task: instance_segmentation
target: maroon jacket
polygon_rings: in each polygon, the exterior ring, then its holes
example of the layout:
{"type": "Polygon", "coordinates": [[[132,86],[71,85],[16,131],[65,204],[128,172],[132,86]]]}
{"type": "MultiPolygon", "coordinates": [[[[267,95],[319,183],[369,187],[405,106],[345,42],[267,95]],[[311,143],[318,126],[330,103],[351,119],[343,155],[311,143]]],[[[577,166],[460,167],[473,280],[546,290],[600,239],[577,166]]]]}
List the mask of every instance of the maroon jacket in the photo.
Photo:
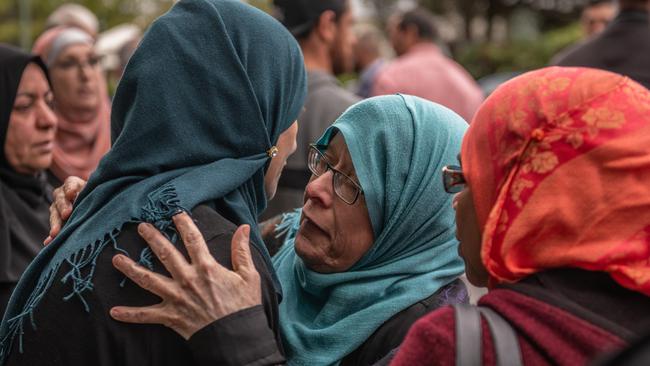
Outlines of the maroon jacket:
{"type": "MultiPolygon", "coordinates": [[[[604,353],[622,348],[648,325],[650,308],[643,309],[650,303],[650,298],[617,286],[603,276],[578,272],[571,272],[568,276],[551,276],[552,281],[538,280],[533,283],[518,285],[492,290],[479,301],[479,305],[489,307],[507,320],[517,334],[524,365],[585,365],[604,353]],[[540,299],[537,294],[552,294],[552,298],[540,299]]],[[[453,365],[456,360],[455,317],[453,307],[444,307],[424,317],[414,324],[391,364],[393,366],[438,365],[453,365]]],[[[496,365],[492,339],[486,322],[482,320],[482,365],[496,365]]]]}

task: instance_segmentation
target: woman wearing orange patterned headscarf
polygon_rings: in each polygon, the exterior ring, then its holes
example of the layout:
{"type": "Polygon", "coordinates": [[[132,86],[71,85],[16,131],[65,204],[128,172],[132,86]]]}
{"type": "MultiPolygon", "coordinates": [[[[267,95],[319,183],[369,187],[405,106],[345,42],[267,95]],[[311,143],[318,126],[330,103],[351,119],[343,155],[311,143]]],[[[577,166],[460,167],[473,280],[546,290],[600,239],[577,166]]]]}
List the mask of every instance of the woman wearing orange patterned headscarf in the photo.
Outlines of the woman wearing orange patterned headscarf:
{"type": "MultiPolygon", "coordinates": [[[[514,329],[524,365],[583,365],[603,352],[621,347],[650,327],[650,91],[623,76],[593,69],[555,67],[527,73],[501,86],[480,108],[464,139],[461,155],[462,171],[454,166],[445,169],[447,191],[460,192],[455,200],[460,251],[465,261],[467,276],[475,284],[491,288],[478,304],[496,312],[514,329]]],[[[418,321],[411,329],[394,361],[394,365],[453,364],[457,354],[456,319],[452,308],[443,308],[418,321]]],[[[494,341],[484,323],[482,333],[482,365],[495,365],[494,341]]]]}

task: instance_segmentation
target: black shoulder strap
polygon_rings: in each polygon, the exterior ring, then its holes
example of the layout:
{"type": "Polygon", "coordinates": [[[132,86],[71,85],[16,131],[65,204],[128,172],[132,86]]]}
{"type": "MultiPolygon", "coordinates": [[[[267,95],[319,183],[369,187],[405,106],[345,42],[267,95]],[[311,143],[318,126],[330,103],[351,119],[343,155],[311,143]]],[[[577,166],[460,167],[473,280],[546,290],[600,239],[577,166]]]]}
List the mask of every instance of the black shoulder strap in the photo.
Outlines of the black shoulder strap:
{"type": "Polygon", "coordinates": [[[455,315],[456,347],[456,366],[469,366],[480,365],[482,360],[481,339],[481,327],[480,314],[477,308],[469,304],[459,304],[454,305],[455,315]]]}
{"type": "Polygon", "coordinates": [[[523,365],[521,354],[516,334],[512,328],[502,317],[492,310],[486,307],[474,306],[467,304],[459,304],[454,306],[455,312],[456,336],[456,366],[477,366],[481,365],[482,359],[482,342],[481,315],[485,316],[493,341],[497,366],[519,366],[523,365]]]}

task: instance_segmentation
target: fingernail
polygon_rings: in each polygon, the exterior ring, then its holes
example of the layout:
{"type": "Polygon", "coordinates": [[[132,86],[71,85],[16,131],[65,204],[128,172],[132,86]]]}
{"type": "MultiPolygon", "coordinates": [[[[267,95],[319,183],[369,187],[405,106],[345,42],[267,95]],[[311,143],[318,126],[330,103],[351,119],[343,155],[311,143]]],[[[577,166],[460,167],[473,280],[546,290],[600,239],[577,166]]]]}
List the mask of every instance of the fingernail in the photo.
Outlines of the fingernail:
{"type": "Polygon", "coordinates": [[[250,227],[249,225],[245,225],[243,230],[245,235],[248,236],[250,235],[250,227]]]}
{"type": "Polygon", "coordinates": [[[113,257],[113,263],[116,264],[120,264],[124,262],[122,255],[118,254],[113,257]]]}
{"type": "Polygon", "coordinates": [[[151,225],[147,223],[140,223],[138,226],[138,233],[142,235],[142,234],[146,234],[148,230],[150,230],[151,225]]]}

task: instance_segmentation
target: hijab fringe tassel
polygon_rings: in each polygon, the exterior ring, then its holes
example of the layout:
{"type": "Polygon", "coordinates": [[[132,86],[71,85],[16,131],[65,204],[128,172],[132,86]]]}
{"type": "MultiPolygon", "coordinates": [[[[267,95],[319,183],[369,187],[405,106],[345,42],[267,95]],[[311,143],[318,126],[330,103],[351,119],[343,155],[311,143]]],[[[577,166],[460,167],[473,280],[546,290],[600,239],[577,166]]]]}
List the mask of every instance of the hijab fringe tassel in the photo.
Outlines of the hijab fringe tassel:
{"type": "MultiPolygon", "coordinates": [[[[143,207],[140,219],[133,219],[124,223],[119,227],[106,234],[103,239],[93,242],[74,253],[64,261],[72,268],[60,280],[64,284],[71,280],[72,286],[72,292],[62,298],[65,302],[76,296],[81,302],[86,312],[91,310],[83,295],[85,291],[91,291],[95,288],[92,282],[99,255],[108,244],[112,245],[115,250],[129,257],[129,253],[118,246],[117,239],[124,224],[147,222],[153,225],[168,238],[171,242],[176,243],[178,239],[178,234],[170,218],[183,210],[174,188],[169,182],[147,196],[147,204],[143,207]]],[[[20,313],[7,321],[9,330],[6,337],[0,341],[0,364],[3,364],[12,347],[13,341],[17,334],[19,338],[19,352],[23,353],[24,319],[29,317],[32,328],[36,331],[36,324],[34,318],[34,311],[52,284],[61,264],[57,264],[40,278],[20,313]]],[[[148,246],[141,251],[138,264],[153,270],[152,253],[148,246]]],[[[124,287],[126,276],[119,286],[124,287]]]]}
{"type": "Polygon", "coordinates": [[[287,238],[295,236],[297,230],[291,230],[297,225],[299,225],[299,221],[301,216],[302,209],[298,208],[291,212],[286,213],[282,214],[282,218],[280,223],[276,225],[276,226],[274,231],[275,235],[276,240],[286,234],[287,234],[287,238]]]}

